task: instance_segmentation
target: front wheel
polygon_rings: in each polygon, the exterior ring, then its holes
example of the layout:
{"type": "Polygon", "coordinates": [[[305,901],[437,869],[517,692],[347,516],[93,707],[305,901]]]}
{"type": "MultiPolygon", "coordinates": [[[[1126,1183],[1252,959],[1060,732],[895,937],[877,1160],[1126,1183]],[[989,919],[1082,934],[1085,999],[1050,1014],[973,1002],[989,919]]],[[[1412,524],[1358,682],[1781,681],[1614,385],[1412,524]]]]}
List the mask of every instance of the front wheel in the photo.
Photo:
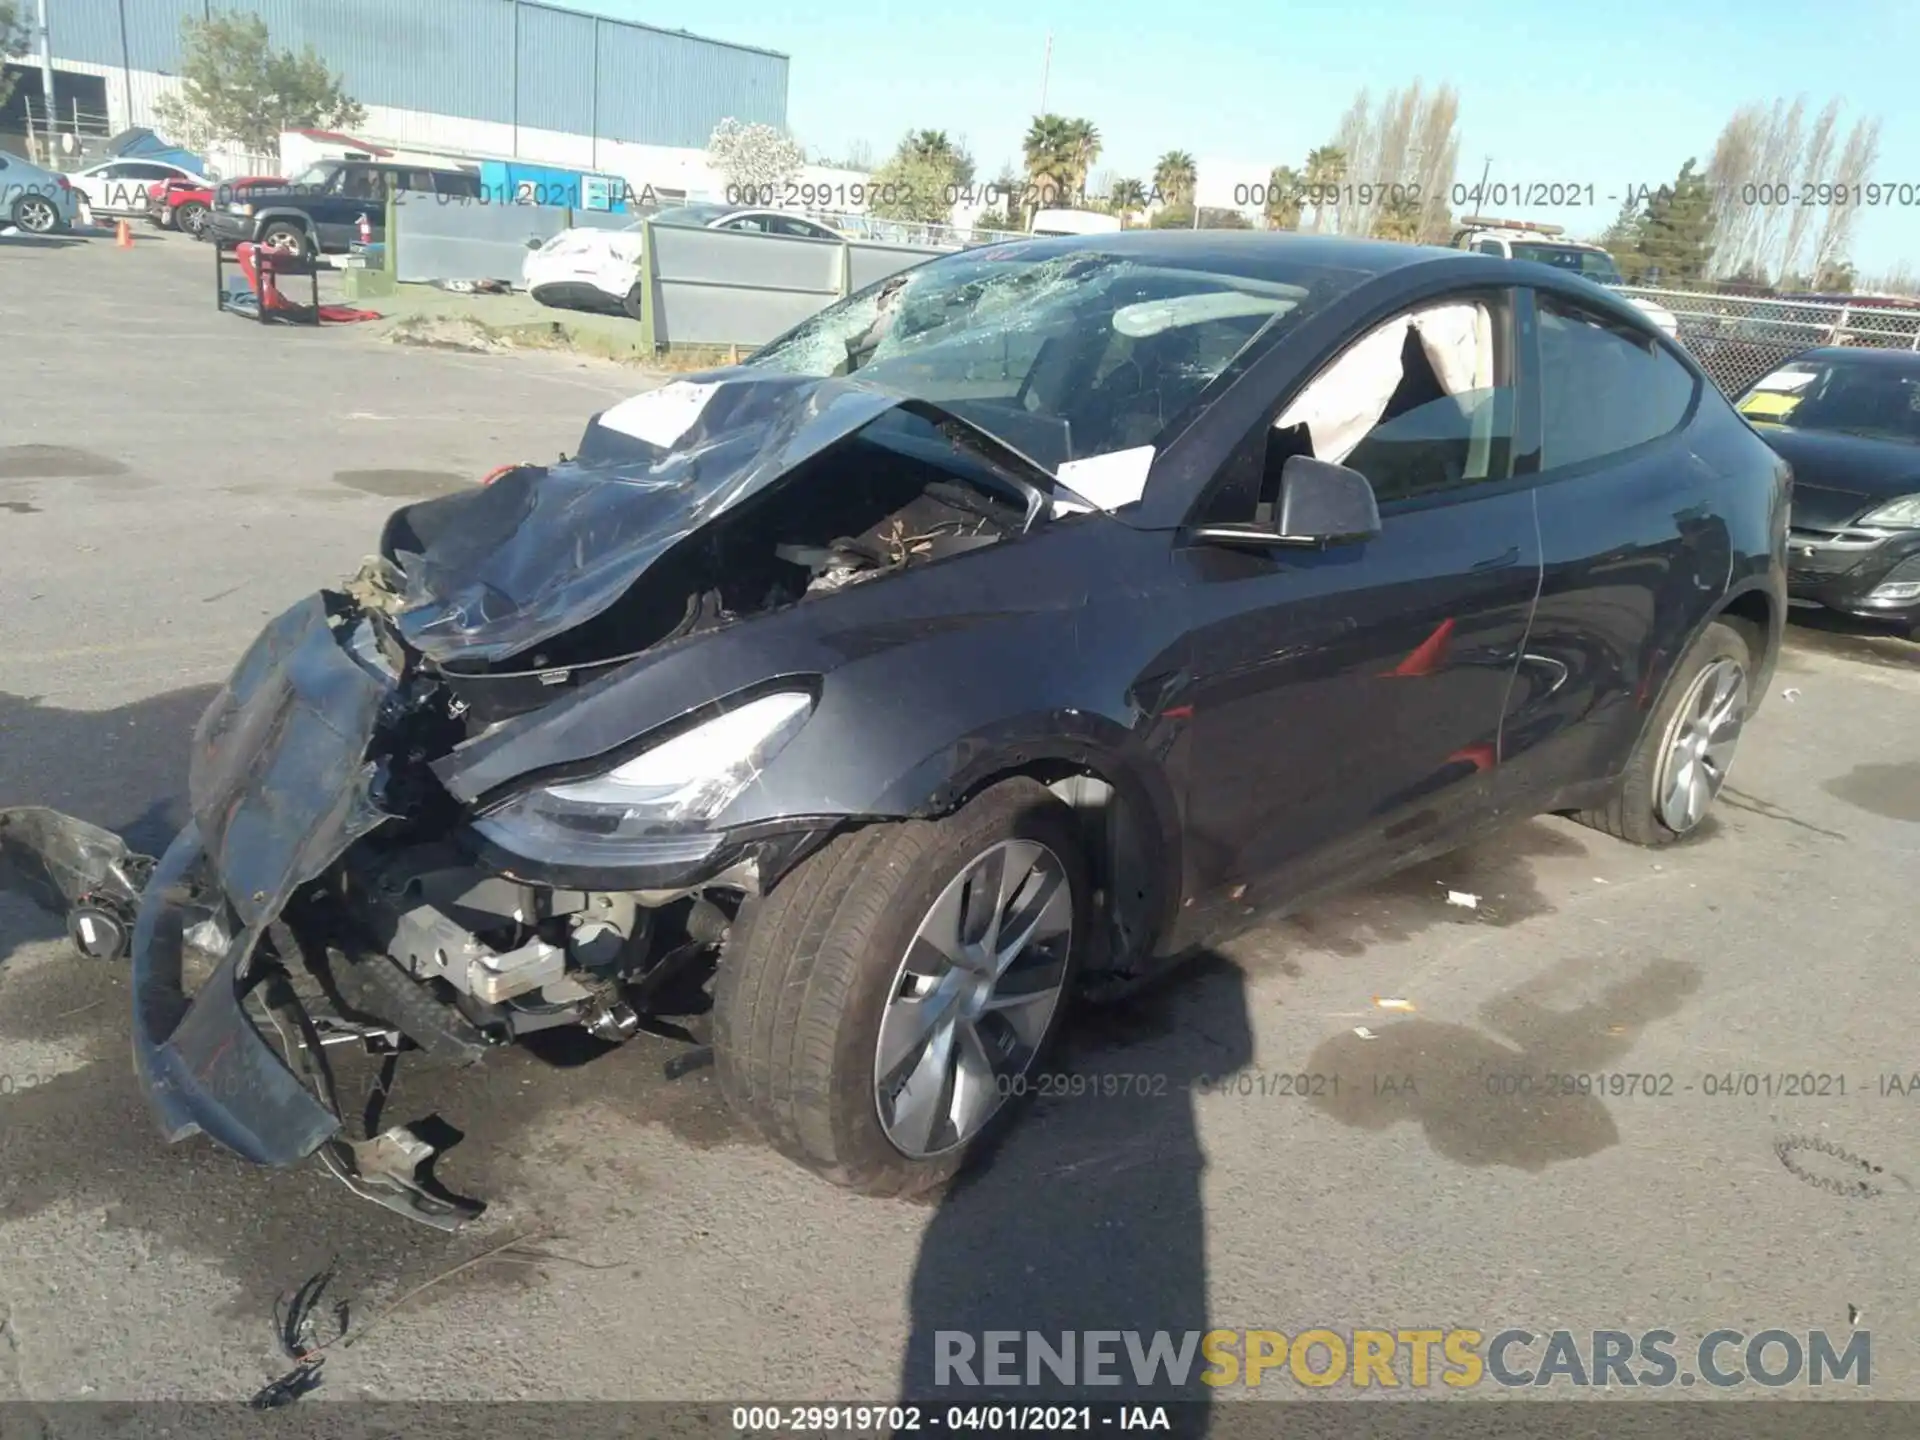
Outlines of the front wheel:
{"type": "Polygon", "coordinates": [[[1684,657],[1642,735],[1615,794],[1603,808],[1578,813],[1572,818],[1633,843],[1654,846],[1675,842],[1700,827],[1724,782],[1751,706],[1752,653],[1742,632],[1722,620],[1711,623],[1684,657]]]}
{"type": "Polygon", "coordinates": [[[208,207],[198,202],[187,201],[172,210],[173,222],[183,232],[196,239],[202,235],[208,224],[208,207]]]}
{"type": "Polygon", "coordinates": [[[1008,1118],[1029,1090],[1065,1012],[1087,927],[1090,889],[1073,815],[1049,790],[1029,779],[997,783],[945,819],[880,825],[839,837],[788,875],[770,895],[746,903],[722,959],[715,986],[714,1035],[718,1077],[729,1102],[781,1152],[838,1185],[871,1195],[916,1195],[949,1179],[984,1135],[1008,1118]]]}
{"type": "Polygon", "coordinates": [[[628,317],[637,321],[643,319],[643,288],[641,283],[636,283],[622,300],[621,308],[628,317]]]}

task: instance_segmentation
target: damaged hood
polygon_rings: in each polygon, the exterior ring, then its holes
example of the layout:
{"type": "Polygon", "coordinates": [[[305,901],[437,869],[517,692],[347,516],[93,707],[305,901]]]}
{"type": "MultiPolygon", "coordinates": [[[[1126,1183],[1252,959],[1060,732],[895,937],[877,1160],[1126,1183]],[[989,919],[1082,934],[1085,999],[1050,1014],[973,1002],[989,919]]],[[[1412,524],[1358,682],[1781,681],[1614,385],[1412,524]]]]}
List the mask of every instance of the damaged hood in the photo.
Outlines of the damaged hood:
{"type": "MultiPolygon", "coordinates": [[[[487,486],[405,507],[390,517],[381,552],[401,573],[389,610],[406,642],[433,661],[482,665],[508,659],[605,612],[661,556],[700,527],[890,411],[904,407],[989,437],[952,413],[854,378],[816,379],[736,367],[644,392],[593,417],[576,457],[549,467],[520,466],[487,486]]],[[[1034,465],[1035,483],[1050,478],[1034,465]]]]}

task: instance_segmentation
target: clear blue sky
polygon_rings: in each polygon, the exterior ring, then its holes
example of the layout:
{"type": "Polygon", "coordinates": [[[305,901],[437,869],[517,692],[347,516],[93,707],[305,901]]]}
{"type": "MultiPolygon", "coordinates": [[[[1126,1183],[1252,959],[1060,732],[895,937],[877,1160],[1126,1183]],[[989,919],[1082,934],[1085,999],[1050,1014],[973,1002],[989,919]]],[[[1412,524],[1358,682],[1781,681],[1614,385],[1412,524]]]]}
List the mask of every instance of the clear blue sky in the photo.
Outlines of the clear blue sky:
{"type": "MultiPolygon", "coordinates": [[[[989,5],[830,0],[561,0],[581,8],[778,50],[791,56],[789,126],[808,147],[838,154],[862,139],[882,158],[907,128],[937,128],[966,138],[986,179],[1019,156],[1018,139],[1039,104],[1046,34],[1054,37],[1048,108],[1093,120],[1105,140],[1096,168],[1144,178],[1165,149],[1295,165],[1310,147],[1328,140],[1353,94],[1421,80],[1453,83],[1461,93],[1460,181],[1475,182],[1490,155],[1493,181],[1594,184],[1595,209],[1530,214],[1584,232],[1610,221],[1627,186],[1668,182],[1690,154],[1705,162],[1719,129],[1738,104],[1806,93],[1812,111],[1836,94],[1844,98],[1843,125],[1862,112],[1884,118],[1877,180],[1920,184],[1920,9],[1904,0],[1831,0],[1813,5],[1760,0],[1619,0],[1615,3],[1462,5],[1415,0],[1168,3],[1164,0],[1043,0],[989,5]]],[[[1910,259],[1920,270],[1920,192],[1912,206],[1861,213],[1851,255],[1869,275],[1910,259]]]]}

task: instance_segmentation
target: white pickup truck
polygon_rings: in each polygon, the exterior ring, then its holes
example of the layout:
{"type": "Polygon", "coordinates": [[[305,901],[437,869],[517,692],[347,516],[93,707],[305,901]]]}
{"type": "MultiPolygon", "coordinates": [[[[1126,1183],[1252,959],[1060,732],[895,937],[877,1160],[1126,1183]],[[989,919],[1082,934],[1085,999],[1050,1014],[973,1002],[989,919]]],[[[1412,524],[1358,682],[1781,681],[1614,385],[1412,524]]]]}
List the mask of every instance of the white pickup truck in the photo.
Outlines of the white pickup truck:
{"type": "MultiPolygon", "coordinates": [[[[1564,228],[1551,225],[1465,216],[1452,241],[1456,248],[1547,264],[1572,271],[1609,288],[1621,288],[1627,283],[1610,253],[1600,246],[1564,239],[1564,228]]],[[[1670,337],[1677,337],[1677,320],[1671,311],[1651,300],[1629,295],[1625,297],[1670,337]]]]}

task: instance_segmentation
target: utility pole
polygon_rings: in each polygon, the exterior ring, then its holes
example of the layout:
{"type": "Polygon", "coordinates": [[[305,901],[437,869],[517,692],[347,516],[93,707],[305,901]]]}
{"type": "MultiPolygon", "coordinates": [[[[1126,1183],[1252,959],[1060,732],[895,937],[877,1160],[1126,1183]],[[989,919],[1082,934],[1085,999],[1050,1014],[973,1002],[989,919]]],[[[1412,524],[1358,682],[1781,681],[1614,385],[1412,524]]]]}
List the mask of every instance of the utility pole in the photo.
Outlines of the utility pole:
{"type": "Polygon", "coordinates": [[[1051,31],[1047,32],[1043,62],[1043,75],[1040,96],[1039,114],[1043,116],[1047,113],[1047,103],[1050,78],[1050,68],[1053,39],[1051,31]]]}
{"type": "Polygon", "coordinates": [[[47,0],[38,0],[38,20],[40,35],[40,52],[44,112],[51,146],[56,119],[56,101],[47,0]]]}

